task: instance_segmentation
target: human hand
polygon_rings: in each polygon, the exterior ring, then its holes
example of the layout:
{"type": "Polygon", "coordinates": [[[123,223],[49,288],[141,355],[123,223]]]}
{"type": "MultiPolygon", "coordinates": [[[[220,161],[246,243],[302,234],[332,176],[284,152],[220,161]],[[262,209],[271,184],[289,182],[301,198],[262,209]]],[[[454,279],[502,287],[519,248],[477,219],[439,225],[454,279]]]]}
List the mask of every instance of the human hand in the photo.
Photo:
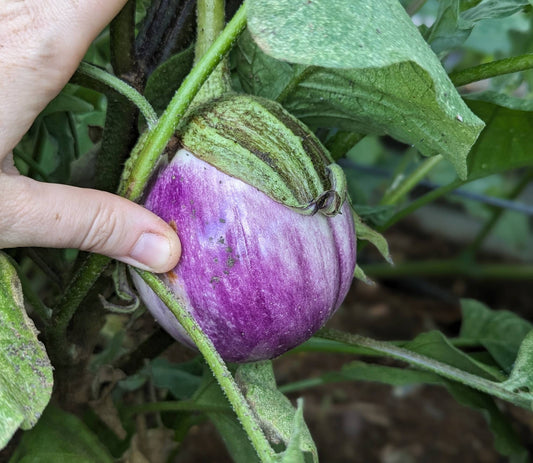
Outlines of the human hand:
{"type": "Polygon", "coordinates": [[[91,42],[127,1],[124,0],[3,0],[0,11],[0,248],[34,246],[43,247],[76,248],[105,255],[139,267],[157,272],[168,271],[176,265],[181,252],[179,240],[174,230],[162,220],[141,206],[125,199],[105,192],[63,185],[42,183],[20,175],[13,163],[12,151],[46,104],[56,96],[74,72],[91,42]]]}

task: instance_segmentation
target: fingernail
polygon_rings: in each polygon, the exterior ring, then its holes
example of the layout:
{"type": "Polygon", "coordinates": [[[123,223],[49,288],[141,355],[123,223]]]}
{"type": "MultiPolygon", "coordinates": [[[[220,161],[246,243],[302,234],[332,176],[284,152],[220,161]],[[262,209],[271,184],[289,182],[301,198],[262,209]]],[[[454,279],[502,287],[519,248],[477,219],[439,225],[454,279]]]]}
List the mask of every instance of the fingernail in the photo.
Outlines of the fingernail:
{"type": "Polygon", "coordinates": [[[164,236],[148,232],[141,235],[132,249],[130,253],[130,257],[137,262],[132,264],[135,265],[146,270],[156,271],[161,271],[162,268],[166,267],[170,257],[171,249],[169,240],[164,236]]]}

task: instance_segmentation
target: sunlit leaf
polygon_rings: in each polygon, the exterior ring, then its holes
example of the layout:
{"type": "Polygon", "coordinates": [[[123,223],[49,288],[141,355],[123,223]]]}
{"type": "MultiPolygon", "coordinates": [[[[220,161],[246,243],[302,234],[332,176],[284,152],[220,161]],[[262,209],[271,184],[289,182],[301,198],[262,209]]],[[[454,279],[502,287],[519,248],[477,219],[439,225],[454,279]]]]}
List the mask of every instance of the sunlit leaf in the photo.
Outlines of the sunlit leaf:
{"type": "Polygon", "coordinates": [[[249,28],[254,39],[262,50],[275,58],[312,67],[300,71],[301,81],[283,102],[290,111],[310,125],[318,127],[333,127],[354,132],[388,134],[400,140],[414,145],[425,155],[443,154],[454,166],[460,177],[465,178],[467,174],[466,157],[484,124],[466,106],[448,78],[439,61],[427,45],[399,3],[393,0],[383,2],[342,0],[332,4],[329,0],[267,0],[251,0],[249,4],[249,28]]]}

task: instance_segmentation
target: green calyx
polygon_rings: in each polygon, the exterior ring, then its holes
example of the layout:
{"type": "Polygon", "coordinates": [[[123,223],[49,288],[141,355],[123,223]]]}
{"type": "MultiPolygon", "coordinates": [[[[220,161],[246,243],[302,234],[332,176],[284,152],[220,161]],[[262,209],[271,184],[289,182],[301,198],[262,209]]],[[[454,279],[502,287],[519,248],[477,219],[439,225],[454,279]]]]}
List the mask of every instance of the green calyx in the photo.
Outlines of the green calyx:
{"type": "Polygon", "coordinates": [[[227,174],[239,179],[263,192],[276,201],[304,215],[312,215],[318,212],[331,217],[338,213],[346,198],[346,180],[343,172],[320,142],[308,128],[276,102],[247,95],[230,94],[212,101],[197,108],[190,116],[180,132],[181,141],[184,147],[201,159],[227,174]]]}

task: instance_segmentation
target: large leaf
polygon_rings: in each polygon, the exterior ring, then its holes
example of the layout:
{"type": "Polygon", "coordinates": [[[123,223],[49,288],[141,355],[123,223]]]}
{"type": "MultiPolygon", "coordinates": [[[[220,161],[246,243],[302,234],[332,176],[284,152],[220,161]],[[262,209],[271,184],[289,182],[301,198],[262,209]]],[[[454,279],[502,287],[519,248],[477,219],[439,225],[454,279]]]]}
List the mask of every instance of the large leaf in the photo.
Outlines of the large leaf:
{"type": "Polygon", "coordinates": [[[9,463],[113,463],[114,460],[106,449],[88,427],[77,417],[52,406],[49,406],[34,429],[25,433],[9,463]]]}
{"type": "Polygon", "coordinates": [[[469,178],[477,178],[519,167],[529,166],[533,165],[533,152],[531,148],[532,141],[531,130],[533,126],[533,102],[529,100],[524,100],[493,92],[486,92],[474,95],[469,95],[467,102],[471,109],[486,122],[487,126],[474,145],[468,158],[469,178]]]}
{"type": "Polygon", "coordinates": [[[375,2],[371,0],[340,0],[332,3],[328,0],[251,0],[249,4],[248,25],[254,39],[264,52],[278,59],[313,67],[305,69],[297,68],[300,81],[284,102],[288,109],[309,124],[365,133],[389,134],[397,139],[413,144],[426,156],[441,153],[452,162],[460,177],[465,178],[467,174],[466,156],[484,125],[466,106],[450,81],[438,60],[398,2],[394,0],[375,2]]]}
{"type": "Polygon", "coordinates": [[[0,253],[0,449],[4,447],[18,428],[29,429],[36,424],[51,397],[53,381],[52,369],[44,347],[37,337],[37,332],[32,321],[26,314],[24,307],[21,285],[15,270],[4,253],[0,253]]]}
{"type": "Polygon", "coordinates": [[[533,329],[533,325],[512,312],[503,310],[493,311],[480,302],[475,300],[466,299],[461,301],[463,320],[460,333],[460,338],[473,342],[479,342],[487,350],[504,371],[510,372],[512,368],[522,341],[529,332],[533,329]]]}

